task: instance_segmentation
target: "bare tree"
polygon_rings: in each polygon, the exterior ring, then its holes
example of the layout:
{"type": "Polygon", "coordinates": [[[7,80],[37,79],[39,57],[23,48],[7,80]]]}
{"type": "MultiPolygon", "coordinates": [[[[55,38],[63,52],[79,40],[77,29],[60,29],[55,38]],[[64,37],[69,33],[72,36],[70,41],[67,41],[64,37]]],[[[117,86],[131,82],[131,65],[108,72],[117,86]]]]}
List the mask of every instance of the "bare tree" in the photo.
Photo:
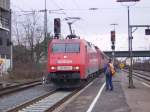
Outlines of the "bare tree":
{"type": "Polygon", "coordinates": [[[21,21],[19,21],[19,17],[14,11],[12,14],[12,37],[15,37],[13,39],[14,43],[18,45],[22,45],[23,29],[22,31],[21,21]]]}
{"type": "Polygon", "coordinates": [[[43,34],[43,27],[42,27],[39,15],[33,11],[33,13],[27,14],[23,14],[20,16],[15,15],[17,14],[13,14],[12,23],[12,29],[14,41],[13,52],[13,57],[14,63],[13,61],[14,66],[13,73],[14,71],[13,76],[20,77],[29,77],[34,76],[36,77],[38,73],[41,77],[41,72],[45,66],[44,64],[40,64],[41,65],[39,66],[36,66],[39,65],[39,64],[37,64],[41,58],[44,54],[43,45],[44,41],[43,34]],[[38,69],[36,68],[38,67],[38,69]],[[20,75],[21,74],[23,75],[20,75]]]}
{"type": "Polygon", "coordinates": [[[24,52],[24,57],[18,58],[20,59],[24,62],[25,61],[28,59],[30,59],[30,61],[33,61],[38,62],[43,55],[43,46],[41,45],[43,40],[44,40],[43,35],[43,28],[41,24],[39,15],[33,11],[29,14],[24,14],[21,16],[17,16],[14,12],[13,15],[13,21],[12,19],[13,27],[13,37],[15,37],[15,41],[16,45],[21,46],[23,47],[17,47],[18,50],[14,50],[17,51],[18,55],[24,52]],[[24,49],[24,51],[20,51],[20,53],[19,53],[19,49],[24,49]],[[27,58],[28,57],[30,58],[27,58]]]}
{"type": "Polygon", "coordinates": [[[44,53],[43,52],[43,48],[41,40],[43,35],[43,33],[42,28],[38,28],[40,29],[37,29],[36,40],[36,44],[34,48],[35,54],[35,62],[38,63],[41,58],[42,56],[43,58],[44,53]]]}
{"type": "Polygon", "coordinates": [[[42,39],[42,30],[40,25],[39,24],[38,14],[37,16],[36,13],[32,13],[30,16],[26,16],[25,22],[22,24],[24,29],[25,38],[27,42],[27,45],[31,51],[30,54],[31,60],[34,60],[34,51],[35,53],[34,49],[37,44],[39,44],[42,39]]]}

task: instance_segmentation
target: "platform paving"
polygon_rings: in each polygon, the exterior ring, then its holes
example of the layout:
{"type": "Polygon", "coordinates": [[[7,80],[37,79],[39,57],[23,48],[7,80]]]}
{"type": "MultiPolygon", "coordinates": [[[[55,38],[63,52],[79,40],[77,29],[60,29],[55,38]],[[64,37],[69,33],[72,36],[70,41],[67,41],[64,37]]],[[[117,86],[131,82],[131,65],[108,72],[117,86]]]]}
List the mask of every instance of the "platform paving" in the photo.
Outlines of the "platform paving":
{"type": "Polygon", "coordinates": [[[121,72],[119,76],[121,83],[126,99],[127,103],[131,109],[131,112],[150,112],[150,84],[146,84],[144,81],[135,79],[136,78],[133,78],[133,82],[135,87],[134,89],[129,89],[128,86],[128,74],[124,72],[121,72]]]}
{"type": "MultiPolygon", "coordinates": [[[[133,89],[129,89],[128,86],[128,74],[125,72],[121,71],[116,74],[116,75],[113,79],[114,90],[112,91],[105,91],[105,88],[103,89],[101,94],[93,108],[91,112],[150,112],[150,87],[144,85],[143,82],[136,80],[138,79],[133,79],[135,87],[137,87],[133,89]]],[[[105,81],[105,78],[103,77],[104,78],[100,77],[102,78],[97,78],[91,86],[89,87],[82,93],[67,104],[65,104],[65,106],[63,108],[55,110],[54,112],[87,112],[95,97],[97,96],[98,92],[105,81]]]]}

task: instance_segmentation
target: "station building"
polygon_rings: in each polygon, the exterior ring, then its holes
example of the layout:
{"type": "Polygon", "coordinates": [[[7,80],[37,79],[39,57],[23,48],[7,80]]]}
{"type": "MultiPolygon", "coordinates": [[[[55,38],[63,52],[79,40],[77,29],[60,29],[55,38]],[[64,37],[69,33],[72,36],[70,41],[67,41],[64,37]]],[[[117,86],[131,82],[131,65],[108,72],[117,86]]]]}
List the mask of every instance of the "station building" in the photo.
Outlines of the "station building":
{"type": "Polygon", "coordinates": [[[4,60],[0,62],[3,62],[3,70],[6,71],[9,67],[10,69],[11,53],[11,15],[10,4],[10,0],[0,0],[0,60],[4,60]]]}

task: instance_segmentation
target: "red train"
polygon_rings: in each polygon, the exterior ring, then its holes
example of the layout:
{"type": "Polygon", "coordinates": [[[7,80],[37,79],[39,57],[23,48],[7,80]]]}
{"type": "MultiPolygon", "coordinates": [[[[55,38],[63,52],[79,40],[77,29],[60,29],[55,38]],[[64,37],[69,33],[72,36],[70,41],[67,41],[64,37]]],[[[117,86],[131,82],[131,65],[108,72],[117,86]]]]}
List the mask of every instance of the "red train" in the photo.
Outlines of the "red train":
{"type": "Polygon", "coordinates": [[[63,39],[65,40],[58,39],[54,39],[49,43],[48,52],[48,73],[47,79],[50,80],[56,85],[63,88],[77,86],[79,86],[82,81],[86,80],[90,77],[96,74],[98,75],[101,69],[102,70],[103,69],[103,65],[104,65],[107,59],[107,58],[104,53],[99,50],[98,47],[97,47],[92,44],[88,42],[83,39],[63,39]]]}

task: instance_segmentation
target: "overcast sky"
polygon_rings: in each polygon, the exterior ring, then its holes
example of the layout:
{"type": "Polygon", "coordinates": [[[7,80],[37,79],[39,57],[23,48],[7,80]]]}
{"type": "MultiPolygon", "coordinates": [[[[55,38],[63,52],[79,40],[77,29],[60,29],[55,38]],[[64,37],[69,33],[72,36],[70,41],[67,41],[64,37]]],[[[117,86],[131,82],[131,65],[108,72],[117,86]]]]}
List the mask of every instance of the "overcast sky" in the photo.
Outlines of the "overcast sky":
{"type": "MultiPolygon", "coordinates": [[[[62,22],[62,34],[66,36],[69,32],[68,25],[67,27],[66,21],[62,20],[66,17],[79,17],[82,19],[73,24],[73,29],[75,29],[76,34],[87,40],[88,40],[99,46],[102,50],[110,50],[111,43],[110,42],[110,30],[114,29],[113,28],[110,24],[116,23],[119,26],[116,26],[116,50],[128,50],[127,23],[127,9],[126,4],[121,4],[114,1],[116,0],[47,0],[47,9],[49,10],[53,10],[64,9],[65,14],[48,13],[48,30],[49,32],[53,32],[53,19],[58,17],[61,18],[62,22]],[[88,10],[90,8],[97,8],[99,9],[94,11],[88,10]]],[[[150,0],[142,0],[136,4],[132,3],[129,5],[135,5],[130,7],[130,16],[131,24],[142,25],[150,25],[150,0]]],[[[13,11],[32,10],[39,10],[44,9],[44,0],[11,0],[11,7],[13,11]]],[[[136,50],[149,50],[150,48],[150,36],[145,36],[144,33],[144,28],[140,28],[132,35],[134,36],[133,43],[133,49],[136,50]]],[[[41,18],[38,18],[42,21],[40,22],[43,23],[43,14],[41,14],[41,18]]],[[[21,12],[16,12],[20,14],[24,14],[21,12]]],[[[60,10],[59,13],[61,12],[60,10]]]]}

